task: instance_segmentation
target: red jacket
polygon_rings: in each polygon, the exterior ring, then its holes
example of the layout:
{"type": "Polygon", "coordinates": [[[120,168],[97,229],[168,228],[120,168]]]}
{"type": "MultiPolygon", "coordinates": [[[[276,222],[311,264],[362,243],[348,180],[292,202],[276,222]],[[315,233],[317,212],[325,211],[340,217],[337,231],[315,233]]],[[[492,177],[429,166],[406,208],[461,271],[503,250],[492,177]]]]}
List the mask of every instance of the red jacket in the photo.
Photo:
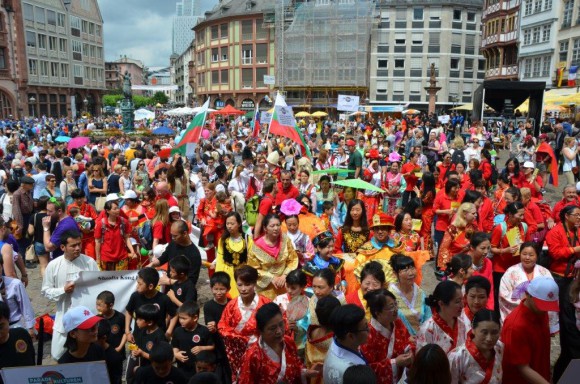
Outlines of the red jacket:
{"type": "Polygon", "coordinates": [[[569,202],[565,199],[563,199],[559,201],[554,205],[553,212],[552,216],[556,224],[560,222],[560,213],[563,208],[570,205],[575,205],[579,207],[580,207],[580,199],[576,198],[575,199],[570,202],[569,202]]]}
{"type": "Polygon", "coordinates": [[[491,178],[492,172],[492,167],[488,160],[484,158],[480,164],[479,169],[482,173],[484,180],[489,184],[491,178]]]}
{"type": "Polygon", "coordinates": [[[478,226],[480,231],[488,233],[492,232],[494,221],[494,212],[492,200],[484,196],[483,200],[478,212],[478,226]]]}
{"type": "Polygon", "coordinates": [[[574,254],[573,244],[580,245],[580,229],[576,229],[576,233],[570,232],[567,234],[562,223],[559,223],[551,229],[547,234],[545,239],[550,257],[550,263],[549,270],[553,273],[562,276],[565,274],[568,264],[574,254]]]}

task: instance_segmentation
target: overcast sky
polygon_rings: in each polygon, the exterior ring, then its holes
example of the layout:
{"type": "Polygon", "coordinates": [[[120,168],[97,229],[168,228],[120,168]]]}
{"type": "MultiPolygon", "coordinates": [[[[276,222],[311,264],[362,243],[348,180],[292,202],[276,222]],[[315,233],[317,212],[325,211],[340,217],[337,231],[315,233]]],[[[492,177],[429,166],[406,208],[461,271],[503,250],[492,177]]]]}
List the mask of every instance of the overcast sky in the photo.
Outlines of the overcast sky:
{"type": "MultiPolygon", "coordinates": [[[[168,66],[172,47],[172,21],[175,11],[177,0],[98,0],[104,22],[105,56],[107,61],[116,60],[122,55],[143,61],[146,66],[168,66]]],[[[203,5],[218,2],[211,0],[200,0],[203,5]]]]}

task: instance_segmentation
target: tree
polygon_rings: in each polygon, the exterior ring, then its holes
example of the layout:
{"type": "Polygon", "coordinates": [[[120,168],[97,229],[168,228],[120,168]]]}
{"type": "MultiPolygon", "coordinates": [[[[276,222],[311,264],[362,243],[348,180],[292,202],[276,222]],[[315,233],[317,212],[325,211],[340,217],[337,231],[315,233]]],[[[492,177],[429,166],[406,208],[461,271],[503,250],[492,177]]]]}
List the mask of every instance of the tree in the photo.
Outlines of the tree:
{"type": "Polygon", "coordinates": [[[103,105],[107,106],[116,107],[118,101],[122,100],[123,96],[119,94],[108,94],[103,96],[103,105]]]}
{"type": "Polygon", "coordinates": [[[163,105],[168,103],[169,100],[167,96],[164,92],[160,91],[158,91],[152,96],[151,101],[154,105],[158,103],[163,105]]]}

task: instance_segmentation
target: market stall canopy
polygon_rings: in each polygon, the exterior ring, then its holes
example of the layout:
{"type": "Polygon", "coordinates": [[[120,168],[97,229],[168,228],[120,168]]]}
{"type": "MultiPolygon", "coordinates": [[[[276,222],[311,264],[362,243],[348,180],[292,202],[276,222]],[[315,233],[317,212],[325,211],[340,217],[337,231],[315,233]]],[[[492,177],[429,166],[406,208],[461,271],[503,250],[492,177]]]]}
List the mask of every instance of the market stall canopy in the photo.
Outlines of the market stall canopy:
{"type": "Polygon", "coordinates": [[[404,109],[404,107],[403,106],[395,105],[364,105],[366,106],[361,106],[359,107],[359,111],[363,112],[378,113],[402,113],[404,109]]]}
{"type": "Polygon", "coordinates": [[[226,105],[224,108],[214,112],[211,114],[218,115],[228,116],[233,115],[243,115],[247,112],[239,110],[235,108],[230,105],[226,105]]]}
{"type": "Polygon", "coordinates": [[[152,131],[152,134],[157,135],[174,135],[175,133],[175,131],[167,127],[163,126],[158,128],[157,128],[152,131]]]}
{"type": "Polygon", "coordinates": [[[134,111],[134,116],[135,120],[141,120],[154,119],[155,117],[155,113],[146,109],[142,108],[134,111]]]}
{"type": "Polygon", "coordinates": [[[312,116],[307,112],[303,111],[297,113],[296,112],[295,117],[301,118],[308,117],[312,116]]]}
{"type": "Polygon", "coordinates": [[[327,117],[328,115],[328,113],[321,111],[317,111],[313,113],[309,116],[314,117],[319,117],[317,118],[323,117],[327,117]]]}

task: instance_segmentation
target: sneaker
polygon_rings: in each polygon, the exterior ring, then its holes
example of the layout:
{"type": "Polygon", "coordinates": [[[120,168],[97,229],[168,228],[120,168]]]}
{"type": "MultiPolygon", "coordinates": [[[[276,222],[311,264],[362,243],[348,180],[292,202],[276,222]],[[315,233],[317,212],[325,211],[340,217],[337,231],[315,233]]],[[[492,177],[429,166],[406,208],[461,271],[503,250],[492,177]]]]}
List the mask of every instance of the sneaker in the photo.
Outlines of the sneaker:
{"type": "Polygon", "coordinates": [[[26,268],[29,269],[33,269],[37,267],[35,263],[28,261],[26,261],[25,264],[26,268]]]}

